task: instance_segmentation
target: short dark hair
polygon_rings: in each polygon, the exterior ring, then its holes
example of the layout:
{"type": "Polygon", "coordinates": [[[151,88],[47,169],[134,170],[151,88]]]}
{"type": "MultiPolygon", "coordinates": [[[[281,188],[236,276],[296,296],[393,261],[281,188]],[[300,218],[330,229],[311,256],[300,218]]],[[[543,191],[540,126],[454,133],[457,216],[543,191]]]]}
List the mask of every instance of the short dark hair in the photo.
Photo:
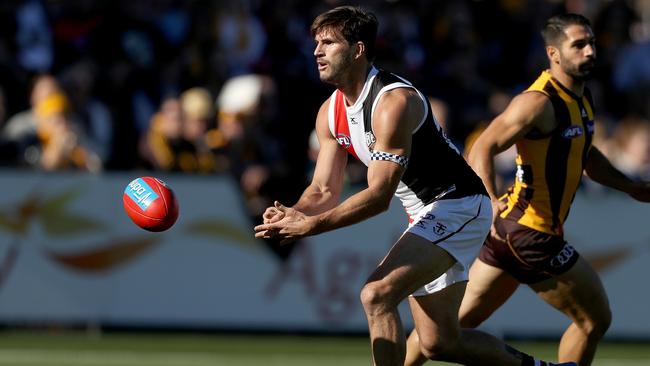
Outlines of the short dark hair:
{"type": "Polygon", "coordinates": [[[317,16],[310,27],[311,35],[314,36],[322,30],[327,29],[340,33],[346,41],[350,44],[360,41],[364,43],[365,47],[366,57],[369,62],[373,61],[375,57],[375,44],[377,35],[378,21],[374,14],[359,7],[351,6],[341,6],[330,10],[317,16]]]}
{"type": "Polygon", "coordinates": [[[558,46],[566,37],[565,29],[572,25],[580,25],[588,27],[591,27],[590,21],[582,15],[573,13],[568,13],[564,14],[556,15],[548,19],[544,27],[541,32],[542,37],[544,40],[545,46],[558,46]]]}

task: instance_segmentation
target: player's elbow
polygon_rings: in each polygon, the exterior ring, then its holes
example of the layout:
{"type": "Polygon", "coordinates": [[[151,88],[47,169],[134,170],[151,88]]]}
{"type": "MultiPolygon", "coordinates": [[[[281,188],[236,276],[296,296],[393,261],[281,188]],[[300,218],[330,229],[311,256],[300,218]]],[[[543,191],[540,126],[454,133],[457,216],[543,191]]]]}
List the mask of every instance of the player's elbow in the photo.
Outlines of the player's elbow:
{"type": "Polygon", "coordinates": [[[374,209],[378,213],[384,212],[388,210],[393,196],[390,192],[381,191],[376,193],[372,200],[374,209]]]}
{"type": "Polygon", "coordinates": [[[483,167],[491,161],[497,153],[495,146],[481,144],[477,142],[470,150],[467,156],[467,161],[470,166],[473,170],[477,172],[481,171],[483,167]]]}
{"type": "Polygon", "coordinates": [[[388,210],[389,209],[391,200],[390,197],[387,199],[385,199],[381,200],[378,206],[379,212],[384,212],[388,210]]]}

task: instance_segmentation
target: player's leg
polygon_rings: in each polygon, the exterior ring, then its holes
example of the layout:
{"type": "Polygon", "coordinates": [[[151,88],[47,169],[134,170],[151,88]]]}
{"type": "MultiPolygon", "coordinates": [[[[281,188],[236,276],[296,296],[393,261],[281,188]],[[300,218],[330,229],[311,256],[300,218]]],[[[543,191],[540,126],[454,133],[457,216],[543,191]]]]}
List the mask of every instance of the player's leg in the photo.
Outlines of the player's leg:
{"type": "Polygon", "coordinates": [[[420,338],[420,346],[426,356],[431,359],[459,363],[466,365],[524,366],[543,365],[553,365],[542,361],[537,361],[530,356],[513,349],[497,338],[477,330],[460,328],[458,321],[458,309],[462,300],[466,282],[458,282],[430,295],[408,297],[418,334],[420,338]]]}
{"type": "MultiPolygon", "coordinates": [[[[438,210],[418,221],[410,228],[424,239],[428,234],[433,247],[444,250],[435,254],[436,260],[454,264],[441,277],[432,277],[432,281],[411,294],[409,302],[423,353],[429,358],[471,365],[528,366],[539,365],[548,365],[544,362],[537,362],[531,357],[509,347],[497,338],[480,331],[460,328],[458,317],[458,313],[463,297],[468,277],[467,271],[489,229],[492,220],[489,200],[485,197],[479,198],[475,197],[448,203],[448,207],[444,207],[445,203],[441,202],[438,210]]],[[[424,266],[432,266],[425,261],[424,266]]]]}
{"type": "Polygon", "coordinates": [[[419,366],[424,364],[428,359],[422,352],[420,348],[419,337],[416,329],[413,329],[407,339],[406,350],[406,356],[404,366],[419,366]]]}
{"type": "Polygon", "coordinates": [[[401,301],[416,290],[444,273],[454,264],[455,259],[442,249],[423,238],[410,233],[405,233],[392,248],[386,257],[368,279],[361,292],[361,300],[368,320],[373,358],[376,365],[403,365],[405,354],[405,335],[397,307],[401,301]]]}
{"type": "Polygon", "coordinates": [[[590,365],[594,357],[598,343],[608,328],[611,322],[611,313],[607,296],[599,277],[589,264],[580,256],[574,266],[566,272],[553,278],[529,285],[545,301],[568,316],[573,322],[564,333],[561,340],[558,355],[560,361],[566,361],[570,360],[577,361],[581,366],[590,365]]]}
{"type": "Polygon", "coordinates": [[[519,283],[516,279],[502,269],[488,264],[479,259],[475,260],[470,269],[469,280],[459,311],[459,319],[461,327],[466,328],[475,328],[488,318],[501,306],[506,302],[518,287],[519,283]]]}
{"type": "MultiPolygon", "coordinates": [[[[460,307],[459,314],[460,326],[464,328],[474,328],[478,326],[485,320],[511,296],[519,285],[518,281],[507,273],[499,268],[489,265],[478,259],[472,264],[469,275],[469,281],[460,307]]],[[[419,341],[419,337],[416,330],[413,330],[407,341],[407,349],[405,366],[418,366],[424,364],[428,359],[421,351],[419,341]]]]}

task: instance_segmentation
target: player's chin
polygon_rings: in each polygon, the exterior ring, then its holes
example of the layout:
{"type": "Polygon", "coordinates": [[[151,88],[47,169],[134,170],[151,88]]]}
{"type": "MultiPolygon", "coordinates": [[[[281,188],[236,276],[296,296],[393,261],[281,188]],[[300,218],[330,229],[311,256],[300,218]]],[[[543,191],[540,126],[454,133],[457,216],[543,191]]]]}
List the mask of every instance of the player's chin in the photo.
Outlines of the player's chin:
{"type": "Polygon", "coordinates": [[[574,76],[578,79],[581,80],[587,80],[591,78],[594,73],[595,69],[595,65],[592,63],[587,63],[589,64],[584,64],[580,66],[574,76]]]}

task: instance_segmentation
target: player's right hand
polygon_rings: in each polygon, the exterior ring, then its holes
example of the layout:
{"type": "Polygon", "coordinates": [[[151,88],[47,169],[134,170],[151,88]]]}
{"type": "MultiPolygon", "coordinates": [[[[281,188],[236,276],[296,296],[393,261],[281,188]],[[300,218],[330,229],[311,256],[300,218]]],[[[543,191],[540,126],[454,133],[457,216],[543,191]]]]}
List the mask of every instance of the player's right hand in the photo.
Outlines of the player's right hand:
{"type": "Polygon", "coordinates": [[[507,208],[507,204],[503,201],[496,199],[498,200],[492,200],[493,218],[491,229],[491,236],[501,241],[504,241],[505,239],[501,237],[498,233],[494,224],[495,223],[498,216],[507,208]]]}

